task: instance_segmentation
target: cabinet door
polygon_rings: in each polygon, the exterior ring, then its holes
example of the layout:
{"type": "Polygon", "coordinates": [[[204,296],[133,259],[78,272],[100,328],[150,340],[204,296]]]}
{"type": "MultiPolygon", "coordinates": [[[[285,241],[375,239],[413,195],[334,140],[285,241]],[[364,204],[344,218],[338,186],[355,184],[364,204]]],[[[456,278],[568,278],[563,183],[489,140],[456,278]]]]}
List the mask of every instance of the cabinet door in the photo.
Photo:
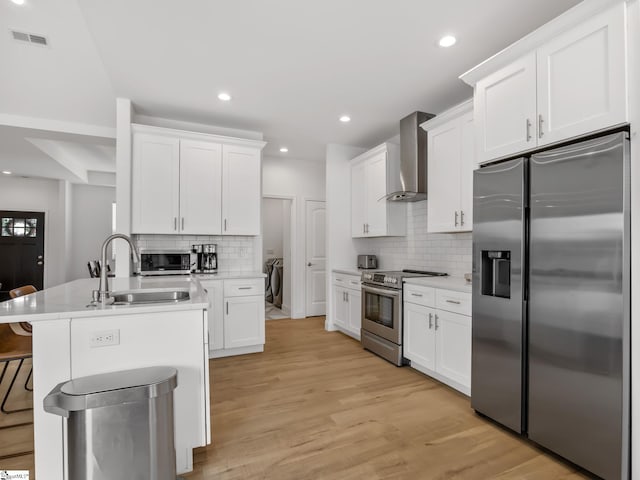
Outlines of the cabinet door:
{"type": "Polygon", "coordinates": [[[428,177],[427,227],[429,232],[449,232],[457,230],[460,219],[461,153],[460,141],[461,141],[460,123],[457,118],[428,132],[428,177]]]}
{"type": "Polygon", "coordinates": [[[430,370],[435,370],[435,355],[436,351],[435,338],[435,318],[434,309],[406,302],[404,302],[404,356],[410,360],[430,370]]]}
{"type": "Polygon", "coordinates": [[[361,312],[362,308],[361,303],[361,292],[353,290],[349,290],[347,291],[348,324],[348,329],[355,334],[360,335],[361,323],[361,312]]]}
{"type": "Polygon", "coordinates": [[[183,234],[206,235],[221,235],[222,165],[222,148],[220,144],[189,140],[180,140],[180,230],[183,234]]]}
{"type": "Polygon", "coordinates": [[[209,342],[209,350],[218,350],[224,348],[224,311],[223,280],[217,280],[215,281],[203,281],[202,284],[207,291],[209,305],[208,310],[209,342]]]}
{"type": "Polygon", "coordinates": [[[387,200],[384,198],[387,192],[387,152],[381,152],[381,153],[366,161],[366,191],[365,195],[366,199],[366,236],[382,236],[387,235],[387,200]]]}
{"type": "Polygon", "coordinates": [[[366,163],[360,163],[351,167],[351,215],[352,237],[356,238],[366,236],[366,163]]]}
{"type": "Polygon", "coordinates": [[[237,297],[225,298],[224,325],[224,347],[225,349],[259,345],[265,343],[265,339],[264,296],[248,296],[246,297],[237,297]]]}
{"type": "Polygon", "coordinates": [[[477,82],[474,98],[474,108],[477,133],[477,149],[479,162],[483,162],[536,147],[535,131],[536,111],[536,54],[532,53],[477,82]]]}
{"type": "Polygon", "coordinates": [[[471,231],[473,224],[473,172],[478,166],[476,160],[475,133],[473,113],[471,112],[460,117],[460,144],[461,148],[460,167],[460,206],[459,231],[471,231]]]}
{"type": "Polygon", "coordinates": [[[347,290],[341,287],[333,285],[333,323],[343,328],[347,328],[348,324],[348,314],[349,316],[347,297],[347,290]]]}
{"type": "Polygon", "coordinates": [[[437,354],[436,365],[436,371],[441,374],[468,388],[470,387],[471,377],[471,317],[440,310],[435,311],[437,320],[436,349],[437,354]]]}
{"type": "Polygon", "coordinates": [[[179,140],[175,138],[145,134],[135,134],[133,140],[132,179],[132,233],[163,234],[178,233],[179,201],[179,140]]]}
{"type": "Polygon", "coordinates": [[[260,160],[260,150],[255,148],[227,145],[223,145],[222,222],[222,233],[226,235],[260,235],[261,169],[260,160]]]}
{"type": "Polygon", "coordinates": [[[538,83],[538,145],[544,145],[617,124],[626,122],[625,40],[624,3],[622,2],[605,12],[560,35],[538,49],[538,83]]]}

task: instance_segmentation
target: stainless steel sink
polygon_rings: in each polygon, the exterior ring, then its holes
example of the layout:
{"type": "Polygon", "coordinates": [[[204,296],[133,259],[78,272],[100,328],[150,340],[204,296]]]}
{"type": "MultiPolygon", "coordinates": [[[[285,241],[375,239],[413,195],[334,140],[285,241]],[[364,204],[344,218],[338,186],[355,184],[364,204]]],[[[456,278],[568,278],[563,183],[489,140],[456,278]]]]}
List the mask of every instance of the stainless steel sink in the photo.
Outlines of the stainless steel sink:
{"type": "Polygon", "coordinates": [[[188,289],[177,289],[173,290],[167,289],[145,289],[138,290],[114,292],[110,295],[113,300],[113,305],[134,305],[145,304],[174,303],[189,300],[190,296],[188,289]]]}

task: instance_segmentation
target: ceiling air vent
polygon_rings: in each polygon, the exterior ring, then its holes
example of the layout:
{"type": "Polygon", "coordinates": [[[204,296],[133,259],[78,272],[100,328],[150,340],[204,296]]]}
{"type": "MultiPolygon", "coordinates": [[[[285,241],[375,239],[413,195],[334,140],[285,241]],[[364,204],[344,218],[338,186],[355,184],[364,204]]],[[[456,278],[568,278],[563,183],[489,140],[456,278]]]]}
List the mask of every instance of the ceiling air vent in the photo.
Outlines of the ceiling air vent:
{"type": "Polygon", "coordinates": [[[14,40],[28,43],[41,46],[48,46],[48,41],[46,37],[42,35],[33,34],[17,31],[12,30],[11,32],[14,40]]]}

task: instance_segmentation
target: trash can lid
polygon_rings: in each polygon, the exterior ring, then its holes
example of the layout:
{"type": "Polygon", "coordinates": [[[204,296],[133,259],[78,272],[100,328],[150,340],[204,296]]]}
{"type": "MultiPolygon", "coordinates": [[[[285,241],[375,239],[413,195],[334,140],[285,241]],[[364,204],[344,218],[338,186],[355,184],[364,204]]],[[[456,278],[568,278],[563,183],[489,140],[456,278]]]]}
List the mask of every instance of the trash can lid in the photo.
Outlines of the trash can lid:
{"type": "Polygon", "coordinates": [[[70,412],[124,404],[143,401],[171,393],[177,386],[177,370],[172,367],[149,367],[143,368],[99,374],[75,379],[58,384],[43,400],[44,411],[58,415],[68,417],[70,412]]]}
{"type": "Polygon", "coordinates": [[[174,367],[148,367],[143,368],[99,374],[73,379],[63,384],[60,390],[64,394],[77,396],[82,395],[87,395],[123,389],[154,385],[169,381],[178,374],[174,367]]]}

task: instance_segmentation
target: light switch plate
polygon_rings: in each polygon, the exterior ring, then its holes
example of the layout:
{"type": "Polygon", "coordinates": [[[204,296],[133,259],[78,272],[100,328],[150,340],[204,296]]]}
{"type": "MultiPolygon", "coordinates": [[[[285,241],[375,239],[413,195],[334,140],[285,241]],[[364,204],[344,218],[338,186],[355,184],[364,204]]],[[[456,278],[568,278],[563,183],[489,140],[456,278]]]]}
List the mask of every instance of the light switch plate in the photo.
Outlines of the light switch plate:
{"type": "Polygon", "coordinates": [[[93,348],[108,346],[119,345],[120,341],[120,332],[118,328],[113,330],[108,330],[93,332],[90,341],[90,347],[93,348]]]}

